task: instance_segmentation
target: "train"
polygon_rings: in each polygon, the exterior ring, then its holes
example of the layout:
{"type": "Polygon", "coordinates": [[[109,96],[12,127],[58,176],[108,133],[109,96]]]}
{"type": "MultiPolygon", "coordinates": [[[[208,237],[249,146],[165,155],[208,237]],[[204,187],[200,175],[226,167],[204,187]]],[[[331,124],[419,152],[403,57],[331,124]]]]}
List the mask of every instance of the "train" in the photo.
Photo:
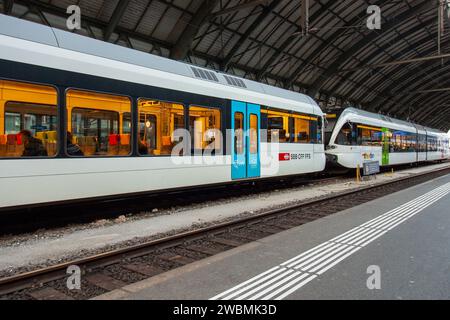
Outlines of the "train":
{"type": "MultiPolygon", "coordinates": [[[[325,172],[327,161],[351,168],[367,159],[379,159],[381,165],[441,160],[449,157],[448,140],[441,132],[391,119],[386,121],[357,109],[344,110],[329,133],[332,122],[313,99],[306,95],[201,67],[134,50],[61,30],[0,14],[0,212],[75,203],[107,200],[197,188],[283,178],[325,172]],[[363,141],[372,145],[359,145],[358,139],[348,145],[340,143],[346,124],[350,124],[350,134],[353,140],[354,130],[370,130],[372,139],[389,130],[402,130],[424,139],[428,151],[403,156],[389,151],[389,161],[385,163],[387,140],[397,136],[396,132],[382,137],[384,144],[369,142],[367,133],[362,133],[363,141]]],[[[401,137],[400,148],[410,148],[412,136],[403,141],[401,137]]]]}
{"type": "Polygon", "coordinates": [[[449,148],[449,135],[441,131],[405,121],[392,118],[381,114],[377,114],[354,108],[347,108],[340,112],[327,114],[327,125],[325,129],[325,138],[327,162],[330,166],[335,166],[349,169],[362,168],[365,161],[373,161],[378,162],[380,166],[389,166],[430,161],[444,161],[450,157],[449,148]]]}

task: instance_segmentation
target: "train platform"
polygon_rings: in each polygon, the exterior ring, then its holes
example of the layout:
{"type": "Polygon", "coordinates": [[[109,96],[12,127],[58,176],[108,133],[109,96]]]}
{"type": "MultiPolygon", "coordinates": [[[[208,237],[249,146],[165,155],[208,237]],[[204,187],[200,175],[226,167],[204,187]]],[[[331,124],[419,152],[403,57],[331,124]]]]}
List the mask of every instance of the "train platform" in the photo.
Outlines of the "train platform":
{"type": "Polygon", "coordinates": [[[336,181],[331,183],[302,186],[280,192],[276,190],[253,197],[244,197],[221,202],[210,203],[183,208],[175,212],[163,211],[143,218],[103,225],[91,224],[79,229],[69,229],[56,232],[41,230],[38,235],[32,235],[15,240],[0,241],[0,251],[3,253],[0,258],[0,272],[14,269],[18,267],[31,266],[69,260],[73,257],[95,253],[107,248],[143,238],[164,236],[169,233],[176,233],[223,221],[257,213],[262,210],[281,207],[322,196],[334,193],[361,188],[368,185],[373,185],[399,178],[448,167],[450,163],[444,163],[412,168],[399,171],[380,174],[375,178],[357,183],[353,180],[336,181]]]}
{"type": "Polygon", "coordinates": [[[99,297],[97,299],[218,299],[404,299],[448,299],[450,295],[450,283],[449,272],[450,252],[447,247],[450,242],[450,174],[416,186],[257,241],[122,288],[99,297]]]}

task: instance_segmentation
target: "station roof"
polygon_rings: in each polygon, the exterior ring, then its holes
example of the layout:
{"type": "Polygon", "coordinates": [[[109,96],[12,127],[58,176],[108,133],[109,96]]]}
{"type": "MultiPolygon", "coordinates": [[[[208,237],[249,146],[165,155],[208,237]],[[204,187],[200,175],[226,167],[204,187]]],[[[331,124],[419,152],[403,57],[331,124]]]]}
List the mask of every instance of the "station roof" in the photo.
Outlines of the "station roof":
{"type": "Polygon", "coordinates": [[[439,41],[438,34],[438,1],[424,0],[309,0],[309,31],[306,35],[300,24],[301,0],[45,0],[2,0],[0,4],[0,12],[66,30],[67,8],[74,4],[80,6],[82,17],[82,29],[74,32],[120,45],[213,69],[310,95],[318,101],[324,111],[352,106],[448,131],[450,127],[450,62],[448,58],[436,59],[421,58],[450,52],[450,29],[446,24],[439,41]],[[381,30],[369,30],[366,23],[369,16],[367,9],[369,5],[378,5],[381,9],[381,30]]]}

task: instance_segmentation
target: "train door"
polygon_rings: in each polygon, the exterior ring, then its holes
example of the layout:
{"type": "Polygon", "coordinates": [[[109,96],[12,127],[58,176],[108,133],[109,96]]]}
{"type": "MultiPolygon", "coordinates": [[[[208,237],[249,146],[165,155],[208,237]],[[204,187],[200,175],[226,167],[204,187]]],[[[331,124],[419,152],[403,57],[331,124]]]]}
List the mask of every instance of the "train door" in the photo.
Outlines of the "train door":
{"type": "Polygon", "coordinates": [[[391,133],[389,129],[387,128],[382,128],[382,166],[389,165],[389,160],[390,145],[391,133]]]}
{"type": "Polygon", "coordinates": [[[261,172],[260,165],[260,126],[261,122],[260,117],[260,105],[248,104],[243,102],[233,101],[232,104],[231,120],[232,138],[231,148],[232,166],[232,179],[235,180],[249,178],[259,177],[261,172]]]}

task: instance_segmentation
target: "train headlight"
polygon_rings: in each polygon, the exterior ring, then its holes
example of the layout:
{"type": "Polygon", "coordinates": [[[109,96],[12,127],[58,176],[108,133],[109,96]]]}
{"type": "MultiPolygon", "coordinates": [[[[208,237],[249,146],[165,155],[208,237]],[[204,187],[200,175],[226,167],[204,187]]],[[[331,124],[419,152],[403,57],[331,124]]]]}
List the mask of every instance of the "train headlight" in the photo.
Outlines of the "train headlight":
{"type": "Polygon", "coordinates": [[[337,148],[337,146],[333,145],[328,145],[326,148],[326,150],[332,150],[337,148]]]}

